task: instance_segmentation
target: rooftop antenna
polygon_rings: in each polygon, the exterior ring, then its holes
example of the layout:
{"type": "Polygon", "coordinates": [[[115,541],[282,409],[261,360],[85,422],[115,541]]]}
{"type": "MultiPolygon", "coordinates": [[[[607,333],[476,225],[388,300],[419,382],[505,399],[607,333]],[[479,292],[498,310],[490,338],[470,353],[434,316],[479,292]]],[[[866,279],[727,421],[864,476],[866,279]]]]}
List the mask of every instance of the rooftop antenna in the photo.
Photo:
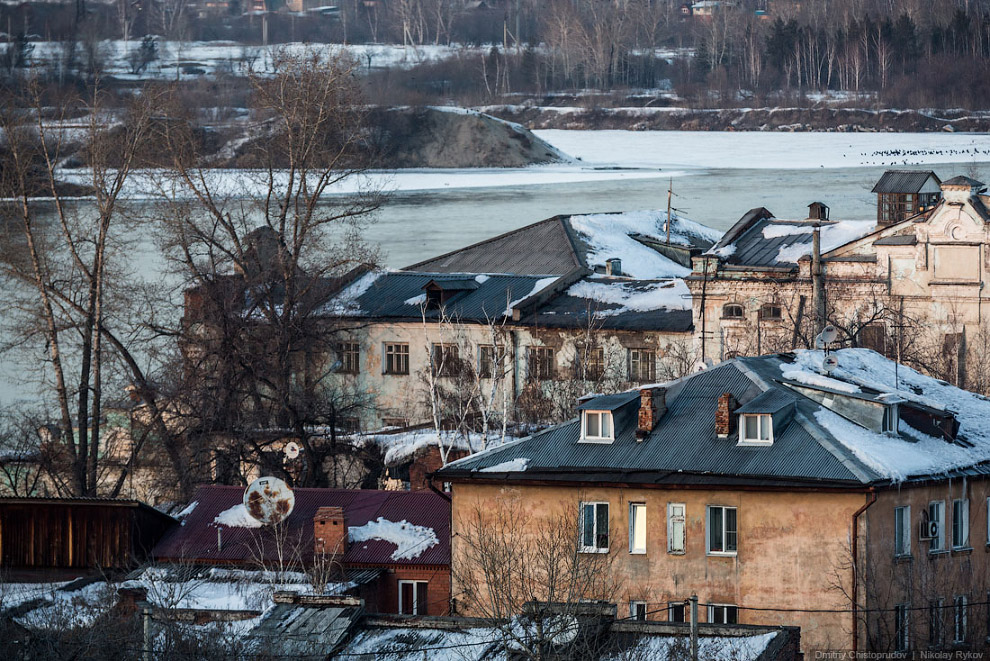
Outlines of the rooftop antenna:
{"type": "Polygon", "coordinates": [[[256,479],[244,492],[243,503],[249,515],[265,525],[273,526],[285,520],[293,512],[295,501],[294,494],[287,484],[279,478],[269,476],[256,479]]]}

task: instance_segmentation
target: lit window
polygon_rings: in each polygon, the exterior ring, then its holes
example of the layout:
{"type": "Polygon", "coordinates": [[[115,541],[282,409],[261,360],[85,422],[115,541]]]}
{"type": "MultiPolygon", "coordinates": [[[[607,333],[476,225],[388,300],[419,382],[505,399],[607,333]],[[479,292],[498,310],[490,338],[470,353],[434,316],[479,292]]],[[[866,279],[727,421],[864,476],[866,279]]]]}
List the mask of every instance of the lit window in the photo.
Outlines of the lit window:
{"type": "Polygon", "coordinates": [[[735,507],[708,506],[707,511],[708,544],[707,552],[711,555],[735,555],[737,551],[737,511],[735,507]]]}
{"type": "Polygon", "coordinates": [[[969,504],[967,499],[955,499],[953,504],[952,544],[954,549],[966,548],[969,544],[969,504]]]}
{"type": "Polygon", "coordinates": [[[610,441],[614,440],[614,431],[612,421],[612,413],[608,411],[585,411],[582,417],[583,421],[582,440],[593,441],[610,441]]]}
{"type": "Polygon", "coordinates": [[[954,598],[954,643],[961,643],[965,642],[967,638],[968,601],[966,596],[961,595],[954,598]]]}
{"type": "Polygon", "coordinates": [[[678,503],[668,503],[668,553],[681,554],[685,552],[685,505],[678,503]]]}
{"type": "Polygon", "coordinates": [[[399,580],[399,596],[398,613],[409,615],[426,615],[428,601],[427,597],[428,589],[428,581],[415,581],[399,580]]]}
{"type": "Polygon", "coordinates": [[[598,553],[607,552],[609,548],[609,504],[605,502],[581,503],[580,507],[581,515],[580,525],[581,529],[581,553],[598,553]]]}
{"type": "Polygon", "coordinates": [[[635,554],[646,554],[646,505],[643,503],[630,503],[629,510],[629,552],[635,554]]]}
{"type": "Polygon", "coordinates": [[[645,621],[647,618],[647,603],[643,601],[630,601],[630,619],[638,621],[645,621]]]}
{"type": "Polygon", "coordinates": [[[911,552],[910,521],[910,506],[895,507],[895,556],[909,556],[911,552]]]}
{"type": "Polygon", "coordinates": [[[929,552],[937,552],[945,550],[945,532],[944,525],[945,521],[944,512],[945,506],[944,501],[934,501],[929,504],[928,511],[930,527],[934,529],[935,533],[932,537],[929,548],[929,552]]]}
{"type": "Polygon", "coordinates": [[[741,416],[742,419],[739,426],[741,431],[740,444],[752,443],[757,444],[771,444],[773,440],[772,429],[772,416],[769,414],[758,414],[754,415],[746,414],[741,416]]]}
{"type": "Polygon", "coordinates": [[[909,649],[909,604],[900,604],[895,606],[895,642],[897,651],[905,651],[909,649]]]}
{"type": "Polygon", "coordinates": [[[714,624],[738,624],[738,607],[730,605],[708,605],[708,622],[714,624]]]}

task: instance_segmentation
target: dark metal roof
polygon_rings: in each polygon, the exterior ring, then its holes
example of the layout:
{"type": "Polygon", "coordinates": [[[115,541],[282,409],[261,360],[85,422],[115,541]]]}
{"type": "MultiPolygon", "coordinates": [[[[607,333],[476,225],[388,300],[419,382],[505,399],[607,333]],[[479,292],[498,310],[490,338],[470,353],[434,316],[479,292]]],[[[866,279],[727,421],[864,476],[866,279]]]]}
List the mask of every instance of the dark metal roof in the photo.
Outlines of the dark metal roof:
{"type": "Polygon", "coordinates": [[[796,395],[775,388],[764,392],[738,409],[737,413],[743,414],[750,413],[756,413],[771,414],[795,403],[797,399],[796,395]]]}
{"type": "Polygon", "coordinates": [[[963,175],[959,175],[943,182],[942,183],[943,186],[963,186],[973,188],[981,188],[986,187],[984,183],[963,175]]]}
{"type": "Polygon", "coordinates": [[[934,171],[914,170],[886,170],[872,190],[873,193],[902,193],[907,194],[919,192],[929,178],[934,178],[936,185],[941,183],[934,171]]]}
{"type": "Polygon", "coordinates": [[[889,245],[893,246],[908,245],[917,245],[917,237],[914,233],[909,235],[895,235],[886,237],[882,237],[874,242],[874,245],[889,245]]]}
{"type": "Polygon", "coordinates": [[[616,394],[606,395],[595,397],[583,402],[577,407],[577,410],[598,410],[611,411],[622,407],[631,402],[640,399],[640,394],[638,390],[635,390],[616,394]]]}
{"type": "Polygon", "coordinates": [[[324,658],[327,653],[343,641],[362,615],[362,609],[354,606],[319,606],[279,603],[269,610],[260,623],[250,633],[248,637],[264,647],[261,651],[283,656],[288,655],[304,658],[324,658]]]}
{"type": "Polygon", "coordinates": [[[463,248],[408,266],[403,270],[442,273],[494,273],[562,275],[582,265],[573,245],[569,228],[565,224],[565,216],[556,216],[549,219],[532,224],[463,248]]]}
{"type": "Polygon", "coordinates": [[[431,280],[424,287],[432,285],[437,287],[442,290],[447,291],[455,291],[476,290],[479,286],[478,282],[474,277],[454,278],[447,279],[431,280]]]}
{"type": "Polygon", "coordinates": [[[811,228],[811,223],[798,221],[794,222],[780,221],[770,218],[762,218],[753,222],[746,231],[742,232],[732,243],[736,248],[734,253],[725,258],[725,262],[731,264],[741,264],[751,266],[794,266],[795,262],[778,261],[778,255],[781,248],[797,244],[810,245],[812,241],[812,236],[811,232],[788,234],[771,238],[764,238],[763,229],[772,225],[793,225],[795,229],[806,227],[811,228]]]}
{"type": "MultiPolygon", "coordinates": [[[[349,544],[343,559],[344,565],[450,565],[449,501],[433,492],[423,492],[299,488],[294,490],[296,506],[286,521],[288,540],[299,548],[303,561],[308,563],[313,553],[313,518],[318,507],[329,506],[343,507],[347,527],[361,526],[380,517],[396,522],[403,521],[433,529],[439,543],[425,550],[418,557],[397,561],[390,559],[396,545],[379,539],[349,544]]],[[[213,521],[219,514],[241,503],[244,491],[241,487],[209,485],[199,487],[193,499],[197,504],[179,525],[173,526],[155,547],[151,555],[159,560],[182,561],[205,563],[238,563],[256,566],[259,544],[266,559],[274,558],[275,548],[270,535],[264,535],[261,529],[219,526],[213,521]],[[222,549],[218,550],[218,526],[221,530],[222,549]]]]}
{"type": "Polygon", "coordinates": [[[642,442],[636,439],[635,415],[615,423],[616,440],[609,444],[580,443],[580,422],[575,420],[539,433],[528,440],[479,454],[454,463],[438,473],[445,478],[489,479],[506,476],[476,471],[516,458],[527,458],[526,471],[513,474],[513,479],[581,480],[582,475],[594,475],[596,480],[663,482],[675,479],[687,482],[731,479],[766,484],[775,481],[862,485],[880,478],[814,420],[819,404],[793,394],[773,379],[780,376],[777,357],[736,359],[670,384],[666,396],[667,409],[655,428],[642,442]],[[782,429],[775,429],[773,445],[765,447],[738,447],[736,437],[718,438],[715,433],[715,415],[718,397],[728,391],[744,406],[762,396],[765,388],[781,390],[782,396],[794,397],[795,415],[782,429]]]}
{"type": "Polygon", "coordinates": [[[176,522],[175,518],[145,503],[135,500],[95,497],[71,497],[67,498],[49,497],[0,497],[0,506],[7,505],[23,505],[43,507],[82,506],[133,508],[155,515],[170,522],[176,522]]]}

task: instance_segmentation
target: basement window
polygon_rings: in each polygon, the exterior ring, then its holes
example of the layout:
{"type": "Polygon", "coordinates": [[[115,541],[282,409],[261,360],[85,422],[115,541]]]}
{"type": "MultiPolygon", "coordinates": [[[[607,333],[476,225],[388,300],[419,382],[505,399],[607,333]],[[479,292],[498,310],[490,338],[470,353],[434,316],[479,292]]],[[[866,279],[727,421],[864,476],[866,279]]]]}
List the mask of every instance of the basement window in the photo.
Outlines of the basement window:
{"type": "Polygon", "coordinates": [[[773,442],[772,414],[745,414],[740,416],[739,426],[740,432],[739,445],[746,445],[751,444],[760,445],[771,445],[773,442]]]}
{"type": "Polygon", "coordinates": [[[614,439],[614,431],[612,413],[609,411],[585,411],[582,416],[582,431],[581,440],[591,442],[612,442],[614,439]]]}

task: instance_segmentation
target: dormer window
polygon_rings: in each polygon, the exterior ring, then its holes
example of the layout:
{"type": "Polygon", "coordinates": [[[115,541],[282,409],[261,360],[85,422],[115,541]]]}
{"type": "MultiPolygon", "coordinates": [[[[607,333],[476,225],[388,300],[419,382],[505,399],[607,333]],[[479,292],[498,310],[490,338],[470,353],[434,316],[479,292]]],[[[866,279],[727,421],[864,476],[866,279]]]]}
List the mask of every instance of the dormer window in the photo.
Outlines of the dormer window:
{"type": "Polygon", "coordinates": [[[725,319],[742,319],[744,316],[744,310],[742,305],[736,304],[728,304],[722,307],[722,317],[725,319]]]}
{"type": "Polygon", "coordinates": [[[741,418],[739,426],[740,432],[739,445],[751,444],[766,445],[772,444],[773,440],[772,418],[772,414],[745,414],[740,416],[741,418]]]}
{"type": "Polygon", "coordinates": [[[589,411],[583,411],[582,420],[582,431],[581,440],[590,442],[611,443],[614,439],[614,431],[612,413],[609,411],[589,411]]]}

